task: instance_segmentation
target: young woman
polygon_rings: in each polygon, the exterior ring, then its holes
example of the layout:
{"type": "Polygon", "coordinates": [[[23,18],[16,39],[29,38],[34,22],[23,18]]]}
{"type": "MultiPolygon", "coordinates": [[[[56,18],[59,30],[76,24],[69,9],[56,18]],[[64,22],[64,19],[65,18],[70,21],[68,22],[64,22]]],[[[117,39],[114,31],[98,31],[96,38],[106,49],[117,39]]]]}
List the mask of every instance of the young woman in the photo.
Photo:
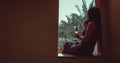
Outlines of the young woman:
{"type": "Polygon", "coordinates": [[[69,42],[67,42],[64,46],[63,54],[64,53],[71,54],[79,56],[85,55],[83,56],[87,55],[86,56],[92,55],[93,49],[94,51],[94,47],[95,45],[97,40],[101,41],[100,40],[101,34],[101,26],[100,22],[101,24],[100,19],[100,10],[98,8],[94,7],[92,9],[91,7],[88,11],[87,15],[87,19],[84,24],[85,25],[85,29],[83,33],[84,36],[82,37],[78,37],[78,34],[77,37],[81,42],[80,45],[79,45],[72,47],[71,46],[69,42]]]}

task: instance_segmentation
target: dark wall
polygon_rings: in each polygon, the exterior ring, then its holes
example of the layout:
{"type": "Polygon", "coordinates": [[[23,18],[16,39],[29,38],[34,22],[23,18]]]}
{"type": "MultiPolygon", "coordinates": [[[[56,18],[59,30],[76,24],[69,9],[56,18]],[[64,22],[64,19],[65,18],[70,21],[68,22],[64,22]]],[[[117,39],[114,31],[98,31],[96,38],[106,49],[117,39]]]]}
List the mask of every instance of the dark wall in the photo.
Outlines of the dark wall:
{"type": "Polygon", "coordinates": [[[102,38],[103,44],[103,56],[101,57],[89,57],[71,58],[57,58],[57,34],[58,8],[58,0],[44,0],[34,1],[36,0],[30,1],[26,1],[22,0],[24,1],[1,1],[0,4],[0,63],[93,63],[112,62],[118,61],[120,54],[119,47],[120,49],[119,42],[119,31],[120,33],[119,26],[120,26],[119,23],[120,18],[119,17],[119,7],[120,5],[118,1],[120,0],[109,0],[109,2],[107,1],[101,0],[101,6],[102,24],[102,34],[103,40],[102,38]]]}
{"type": "Polygon", "coordinates": [[[1,1],[0,4],[0,63],[4,62],[11,63],[37,63],[35,62],[42,63],[40,62],[49,63],[55,63],[56,61],[56,56],[57,48],[56,50],[57,44],[57,16],[58,6],[57,0],[44,0],[34,1],[36,0],[28,1],[30,0],[26,1],[22,0],[24,1],[1,1]]]}
{"type": "Polygon", "coordinates": [[[110,13],[109,17],[110,27],[110,40],[109,38],[111,45],[110,44],[111,48],[111,52],[110,50],[111,54],[111,62],[116,63],[120,63],[120,49],[119,51],[120,47],[120,27],[119,29],[120,25],[120,7],[119,9],[120,5],[120,0],[110,0],[109,5],[109,9],[110,13]]]}

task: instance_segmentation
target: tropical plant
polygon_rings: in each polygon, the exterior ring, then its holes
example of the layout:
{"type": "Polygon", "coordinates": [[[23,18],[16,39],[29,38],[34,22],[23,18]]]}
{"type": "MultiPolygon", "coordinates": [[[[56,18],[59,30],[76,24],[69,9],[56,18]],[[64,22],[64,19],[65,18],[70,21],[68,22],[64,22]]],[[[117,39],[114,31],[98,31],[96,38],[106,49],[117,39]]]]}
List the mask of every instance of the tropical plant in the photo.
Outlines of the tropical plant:
{"type": "MultiPolygon", "coordinates": [[[[94,2],[95,4],[94,0],[90,3],[89,8],[88,7],[87,9],[86,0],[82,0],[83,3],[82,8],[81,10],[79,6],[80,5],[75,5],[76,8],[79,13],[80,14],[72,13],[70,15],[66,15],[67,21],[63,20],[61,20],[59,25],[58,28],[58,37],[60,38],[64,38],[64,39],[66,42],[68,38],[69,40],[75,38],[73,37],[74,35],[74,26],[77,26],[78,27],[80,31],[78,32],[81,36],[83,31],[84,31],[84,27],[83,23],[84,23],[87,16],[87,13],[88,9],[94,6],[94,2]],[[83,15],[82,13],[83,11],[83,15]]],[[[58,41],[61,43],[62,43],[62,42],[58,41]]],[[[64,43],[65,42],[63,42],[63,43],[64,43]]],[[[59,43],[58,42],[58,44],[59,44],[59,43]]]]}

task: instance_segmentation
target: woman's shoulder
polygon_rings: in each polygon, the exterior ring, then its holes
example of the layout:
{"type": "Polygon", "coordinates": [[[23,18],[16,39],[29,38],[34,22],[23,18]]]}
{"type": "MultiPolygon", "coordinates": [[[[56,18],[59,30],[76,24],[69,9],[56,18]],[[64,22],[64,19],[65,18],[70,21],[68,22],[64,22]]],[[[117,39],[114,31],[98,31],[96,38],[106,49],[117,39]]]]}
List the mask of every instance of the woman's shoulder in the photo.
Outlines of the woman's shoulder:
{"type": "Polygon", "coordinates": [[[88,24],[91,25],[95,25],[95,23],[91,21],[89,21],[88,24]]]}
{"type": "Polygon", "coordinates": [[[96,24],[95,23],[90,21],[89,23],[88,21],[88,26],[91,28],[96,29],[96,24]]]}
{"type": "Polygon", "coordinates": [[[87,23],[88,24],[95,25],[95,23],[91,20],[87,20],[86,19],[85,24],[87,23]]]}

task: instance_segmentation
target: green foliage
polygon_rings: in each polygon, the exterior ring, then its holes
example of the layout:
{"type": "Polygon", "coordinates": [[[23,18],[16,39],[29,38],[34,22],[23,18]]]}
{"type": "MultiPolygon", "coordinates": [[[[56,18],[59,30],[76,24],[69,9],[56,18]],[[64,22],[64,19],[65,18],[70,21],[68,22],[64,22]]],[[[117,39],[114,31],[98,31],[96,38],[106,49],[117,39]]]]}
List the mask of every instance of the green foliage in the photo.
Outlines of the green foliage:
{"type": "MultiPolygon", "coordinates": [[[[64,38],[65,40],[66,42],[68,38],[69,40],[74,38],[74,28],[76,25],[79,29],[79,32],[78,32],[81,36],[82,34],[82,33],[84,30],[84,23],[87,16],[87,13],[88,9],[94,6],[94,0],[90,3],[89,8],[87,8],[86,1],[87,0],[82,0],[83,3],[82,8],[81,10],[80,7],[77,5],[75,5],[76,8],[79,13],[79,15],[75,13],[71,13],[70,15],[66,15],[67,21],[63,20],[61,20],[61,21],[58,27],[59,27],[58,30],[58,37],[60,38],[64,38]],[[83,14],[81,12],[82,10],[83,14]]],[[[63,40],[62,43],[63,45],[63,40]]],[[[60,42],[60,41],[59,40],[59,42],[60,42]]]]}

